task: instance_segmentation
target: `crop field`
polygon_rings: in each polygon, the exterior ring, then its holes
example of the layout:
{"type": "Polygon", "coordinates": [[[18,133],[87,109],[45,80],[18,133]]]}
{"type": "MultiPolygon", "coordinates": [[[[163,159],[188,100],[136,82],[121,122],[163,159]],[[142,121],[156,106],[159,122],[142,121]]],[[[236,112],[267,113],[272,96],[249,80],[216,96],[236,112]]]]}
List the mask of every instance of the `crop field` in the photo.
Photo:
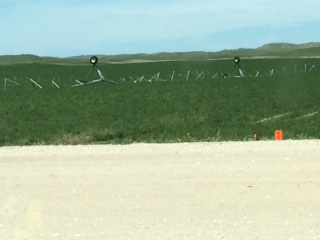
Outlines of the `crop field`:
{"type": "Polygon", "coordinates": [[[320,59],[305,59],[243,59],[240,64],[246,77],[240,78],[238,70],[231,59],[223,60],[189,61],[172,61],[117,64],[99,64],[99,67],[107,79],[112,80],[118,84],[102,83],[79,87],[72,87],[76,80],[86,79],[91,67],[89,64],[17,64],[0,66],[0,98],[1,102],[0,113],[0,145],[71,144],[152,142],[219,141],[253,141],[253,132],[257,133],[259,139],[272,139],[277,128],[283,130],[285,139],[320,139],[320,59]],[[43,88],[39,88],[29,80],[31,78],[43,88]],[[223,73],[230,73],[231,77],[223,78],[223,73]],[[60,87],[53,85],[52,80],[60,87]]]}

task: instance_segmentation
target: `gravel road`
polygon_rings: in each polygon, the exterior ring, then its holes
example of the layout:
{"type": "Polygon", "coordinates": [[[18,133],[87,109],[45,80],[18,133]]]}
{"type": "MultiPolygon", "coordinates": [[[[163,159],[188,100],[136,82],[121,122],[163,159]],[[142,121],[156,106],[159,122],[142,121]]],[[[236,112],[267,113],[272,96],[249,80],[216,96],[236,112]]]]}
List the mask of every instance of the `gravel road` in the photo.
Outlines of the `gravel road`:
{"type": "Polygon", "coordinates": [[[73,146],[0,147],[0,240],[72,239],[135,240],[157,240],[170,239],[207,240],[220,239],[233,240],[252,239],[267,240],[320,239],[320,141],[315,140],[297,141],[278,141],[162,144],[105,145],[73,146]]]}

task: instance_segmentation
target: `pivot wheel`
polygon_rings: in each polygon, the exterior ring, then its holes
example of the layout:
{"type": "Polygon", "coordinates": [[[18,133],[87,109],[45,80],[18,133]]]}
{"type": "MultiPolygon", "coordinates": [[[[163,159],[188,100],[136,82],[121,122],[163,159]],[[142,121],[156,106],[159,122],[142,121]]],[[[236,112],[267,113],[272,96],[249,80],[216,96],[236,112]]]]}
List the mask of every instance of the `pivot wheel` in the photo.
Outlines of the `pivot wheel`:
{"type": "Polygon", "coordinates": [[[240,63],[240,58],[236,56],[235,58],[234,56],[234,61],[236,64],[240,63]]]}
{"type": "Polygon", "coordinates": [[[94,56],[93,55],[90,59],[90,63],[94,65],[98,63],[98,57],[94,56]]]}

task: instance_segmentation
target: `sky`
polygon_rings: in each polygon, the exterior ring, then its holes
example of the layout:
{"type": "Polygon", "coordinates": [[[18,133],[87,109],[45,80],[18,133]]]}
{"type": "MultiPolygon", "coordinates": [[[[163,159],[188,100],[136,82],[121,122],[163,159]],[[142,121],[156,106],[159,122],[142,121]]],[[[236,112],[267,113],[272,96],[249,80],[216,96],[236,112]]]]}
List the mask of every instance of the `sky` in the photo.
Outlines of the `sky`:
{"type": "Polygon", "coordinates": [[[34,54],[40,56],[64,57],[84,55],[107,55],[145,53],[203,51],[214,52],[226,49],[249,48],[256,48],[268,43],[283,42],[296,44],[320,41],[320,0],[192,0],[0,0],[0,55],[34,54]]]}

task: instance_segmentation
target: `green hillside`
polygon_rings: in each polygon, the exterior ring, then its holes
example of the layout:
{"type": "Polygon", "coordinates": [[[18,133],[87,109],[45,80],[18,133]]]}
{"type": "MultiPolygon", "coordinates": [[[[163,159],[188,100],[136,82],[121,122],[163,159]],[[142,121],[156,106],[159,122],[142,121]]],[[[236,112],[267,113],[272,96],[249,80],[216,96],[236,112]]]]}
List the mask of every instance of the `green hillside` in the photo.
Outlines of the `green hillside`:
{"type": "MultiPolygon", "coordinates": [[[[240,56],[243,58],[265,58],[270,57],[287,58],[320,57],[320,43],[293,44],[281,43],[271,43],[255,49],[247,49],[243,48],[239,49],[225,50],[217,52],[187,52],[167,53],[141,54],[128,54],[105,56],[107,55],[99,55],[99,61],[102,63],[120,63],[141,61],[139,62],[148,61],[171,61],[202,60],[232,58],[235,56],[240,56]]],[[[88,60],[91,56],[77,56],[65,58],[41,57],[33,55],[15,55],[11,56],[0,56],[0,65],[31,63],[69,64],[86,64],[88,60]]]]}

